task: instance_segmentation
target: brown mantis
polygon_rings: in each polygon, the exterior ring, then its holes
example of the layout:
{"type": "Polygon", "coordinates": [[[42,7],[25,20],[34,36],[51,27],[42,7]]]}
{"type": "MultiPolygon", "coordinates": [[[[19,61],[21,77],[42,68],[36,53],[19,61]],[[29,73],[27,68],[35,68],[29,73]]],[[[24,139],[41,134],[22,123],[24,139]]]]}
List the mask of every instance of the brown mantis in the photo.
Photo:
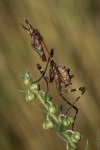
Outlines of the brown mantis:
{"type": "MultiPolygon", "coordinates": [[[[72,84],[71,81],[71,80],[74,76],[75,75],[70,75],[70,71],[69,67],[67,70],[65,67],[57,66],[57,65],[53,59],[54,51],[52,48],[50,52],[49,52],[44,42],[43,38],[40,34],[36,28],[35,30],[25,18],[26,25],[27,23],[28,28],[24,27],[24,25],[23,24],[19,24],[26,30],[27,30],[31,37],[31,44],[32,46],[37,52],[40,56],[43,62],[47,61],[47,64],[45,70],[43,70],[40,64],[37,64],[38,69],[42,75],[36,82],[38,82],[43,76],[47,84],[47,93],[48,91],[48,83],[53,83],[54,79],[55,80],[56,88],[58,92],[58,93],[63,99],[64,100],[69,104],[69,107],[66,112],[67,114],[68,112],[71,108],[72,107],[75,111],[76,112],[74,118],[74,122],[75,122],[76,117],[78,112],[78,108],[75,106],[74,105],[77,101],[85,92],[87,88],[86,87],[82,87],[66,90],[62,90],[62,88],[66,88],[68,86],[72,84]],[[77,91],[81,91],[81,93],[72,104],[61,94],[67,93],[74,92],[76,92],[77,91]],[[49,75],[49,77],[48,78],[45,74],[48,66],[48,64],[50,64],[49,75]]],[[[73,122],[72,127],[72,131],[74,127],[74,124],[73,122]]]]}
{"type": "Polygon", "coordinates": [[[42,40],[43,42],[43,38],[38,31],[38,30],[33,28],[25,18],[24,19],[25,21],[28,26],[28,28],[27,28],[22,24],[20,22],[19,26],[20,25],[26,30],[27,30],[31,37],[31,45],[40,56],[41,60],[45,62],[46,60],[47,62],[46,57],[44,53],[44,51],[42,47],[43,47],[41,43],[42,40]]]}

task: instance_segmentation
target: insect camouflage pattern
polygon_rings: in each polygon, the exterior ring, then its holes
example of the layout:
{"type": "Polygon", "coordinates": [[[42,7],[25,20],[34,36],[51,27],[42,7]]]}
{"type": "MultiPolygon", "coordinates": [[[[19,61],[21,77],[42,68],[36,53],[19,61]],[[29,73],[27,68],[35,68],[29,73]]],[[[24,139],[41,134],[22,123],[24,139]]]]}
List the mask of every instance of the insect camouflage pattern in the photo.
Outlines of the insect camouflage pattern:
{"type": "Polygon", "coordinates": [[[47,61],[47,65],[46,66],[44,71],[39,63],[38,65],[37,63],[37,67],[38,69],[42,75],[36,82],[37,82],[43,77],[46,82],[47,86],[47,93],[49,89],[48,87],[48,83],[52,84],[55,79],[56,88],[58,92],[58,93],[63,99],[64,100],[69,104],[69,107],[66,112],[67,114],[68,112],[71,108],[72,107],[75,111],[74,119],[74,123],[72,125],[72,130],[73,130],[76,117],[78,112],[78,108],[75,106],[74,105],[80,97],[84,94],[87,89],[86,87],[82,87],[66,90],[62,90],[62,88],[66,88],[68,86],[72,84],[71,81],[71,80],[74,76],[75,75],[70,75],[70,71],[69,67],[67,70],[65,66],[64,67],[58,66],[57,65],[54,61],[53,59],[54,51],[52,48],[50,52],[49,52],[43,40],[43,38],[38,31],[38,30],[33,28],[26,19],[24,19],[28,27],[28,29],[21,24],[20,25],[25,29],[26,29],[31,36],[31,44],[33,48],[37,51],[41,58],[43,62],[47,61]],[[61,94],[67,93],[74,92],[76,92],[77,91],[81,91],[81,93],[72,104],[61,94]],[[48,66],[48,64],[50,64],[49,75],[49,77],[48,78],[45,74],[48,66]],[[47,57],[47,60],[46,59],[47,57]]]}
{"type": "Polygon", "coordinates": [[[28,27],[27,29],[23,24],[20,23],[19,25],[20,25],[26,30],[27,30],[31,37],[31,45],[34,49],[40,56],[41,60],[45,62],[46,60],[47,62],[46,57],[43,50],[42,46],[41,41],[43,41],[43,38],[38,31],[38,30],[33,28],[28,21],[24,18],[25,21],[28,27]]]}

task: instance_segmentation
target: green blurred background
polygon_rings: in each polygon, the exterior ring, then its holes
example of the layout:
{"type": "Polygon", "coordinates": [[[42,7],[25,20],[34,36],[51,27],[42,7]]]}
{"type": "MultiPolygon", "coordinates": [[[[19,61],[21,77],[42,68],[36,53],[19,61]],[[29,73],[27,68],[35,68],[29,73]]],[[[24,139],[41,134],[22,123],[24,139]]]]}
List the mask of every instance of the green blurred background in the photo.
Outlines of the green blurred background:
{"type": "MultiPolygon", "coordinates": [[[[0,150],[46,150],[58,150],[65,149],[65,144],[56,134],[54,129],[47,131],[42,128],[42,123],[45,121],[46,115],[38,110],[37,111],[37,107],[43,107],[38,99],[31,103],[27,103],[25,99],[25,93],[21,93],[16,90],[21,89],[27,89],[28,87],[24,85],[22,80],[19,77],[22,71],[24,71],[28,68],[30,68],[32,77],[35,79],[40,75],[36,67],[36,64],[39,63],[45,68],[46,63],[43,63],[37,53],[31,48],[30,43],[30,37],[25,30],[21,28],[18,24],[21,23],[25,24],[23,18],[27,18],[29,22],[33,25],[33,27],[38,29],[43,37],[47,46],[49,50],[53,47],[55,50],[54,59],[58,65],[65,66],[71,69],[71,74],[75,74],[75,78],[72,81],[73,84],[66,89],[68,89],[82,86],[86,86],[88,90],[86,92],[76,104],[79,109],[79,112],[76,121],[74,130],[79,131],[83,133],[84,137],[77,145],[80,150],[84,150],[87,138],[89,141],[89,150],[96,149],[97,142],[97,127],[100,134],[100,96],[99,92],[100,86],[100,40],[100,1],[98,0],[52,0],[25,0],[0,0],[0,150]]],[[[69,106],[58,96],[55,85],[50,85],[50,93],[53,97],[53,102],[59,105],[63,103],[63,110],[65,111],[69,106]]],[[[81,92],[75,92],[77,93],[65,94],[67,99],[72,103],[81,92]]],[[[44,80],[41,80],[40,82],[42,90],[46,91],[46,86],[44,80]]],[[[69,113],[70,116],[74,116],[75,112],[71,109],[69,113]]]]}

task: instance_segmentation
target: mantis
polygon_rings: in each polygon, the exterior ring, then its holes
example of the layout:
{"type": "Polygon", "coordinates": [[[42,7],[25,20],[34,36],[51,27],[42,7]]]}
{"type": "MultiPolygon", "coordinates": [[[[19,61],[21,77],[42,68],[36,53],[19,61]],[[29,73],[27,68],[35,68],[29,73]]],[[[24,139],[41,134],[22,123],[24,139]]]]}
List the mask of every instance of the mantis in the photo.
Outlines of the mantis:
{"type": "Polygon", "coordinates": [[[72,130],[74,129],[74,125],[76,118],[76,117],[78,113],[78,108],[75,106],[74,105],[85,92],[86,92],[87,88],[83,86],[84,87],[74,88],[75,89],[62,90],[62,88],[65,88],[73,83],[71,83],[72,78],[74,78],[74,75],[70,75],[70,69],[65,67],[58,66],[53,59],[54,51],[54,49],[50,49],[52,50],[49,52],[44,42],[43,38],[37,29],[34,29],[28,21],[24,18],[25,21],[28,27],[27,29],[23,24],[19,24],[26,30],[27,30],[31,37],[31,45],[34,50],[39,54],[41,59],[43,62],[47,62],[45,69],[44,71],[39,63],[38,65],[37,63],[37,67],[40,72],[42,76],[35,82],[37,82],[43,78],[46,82],[47,86],[47,93],[49,90],[48,85],[49,83],[52,84],[54,80],[55,82],[56,88],[58,93],[62,98],[64,100],[68,103],[69,107],[65,113],[67,114],[72,107],[75,111],[74,119],[74,123],[72,125],[72,130]],[[73,103],[71,103],[61,94],[75,92],[77,91],[81,91],[81,93],[76,99],[73,103]],[[50,67],[49,72],[49,77],[45,75],[49,63],[50,67]]]}

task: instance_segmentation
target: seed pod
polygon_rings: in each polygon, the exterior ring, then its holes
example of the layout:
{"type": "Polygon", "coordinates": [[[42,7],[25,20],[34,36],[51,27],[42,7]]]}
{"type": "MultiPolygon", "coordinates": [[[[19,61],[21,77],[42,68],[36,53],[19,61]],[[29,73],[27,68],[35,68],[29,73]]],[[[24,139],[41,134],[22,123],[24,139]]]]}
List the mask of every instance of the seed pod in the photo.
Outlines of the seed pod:
{"type": "Polygon", "coordinates": [[[31,102],[35,100],[36,99],[36,95],[33,93],[28,93],[26,96],[26,100],[27,102],[31,102]]]}
{"type": "Polygon", "coordinates": [[[75,143],[81,140],[83,136],[82,134],[78,132],[74,132],[71,136],[71,140],[75,143]]]}

